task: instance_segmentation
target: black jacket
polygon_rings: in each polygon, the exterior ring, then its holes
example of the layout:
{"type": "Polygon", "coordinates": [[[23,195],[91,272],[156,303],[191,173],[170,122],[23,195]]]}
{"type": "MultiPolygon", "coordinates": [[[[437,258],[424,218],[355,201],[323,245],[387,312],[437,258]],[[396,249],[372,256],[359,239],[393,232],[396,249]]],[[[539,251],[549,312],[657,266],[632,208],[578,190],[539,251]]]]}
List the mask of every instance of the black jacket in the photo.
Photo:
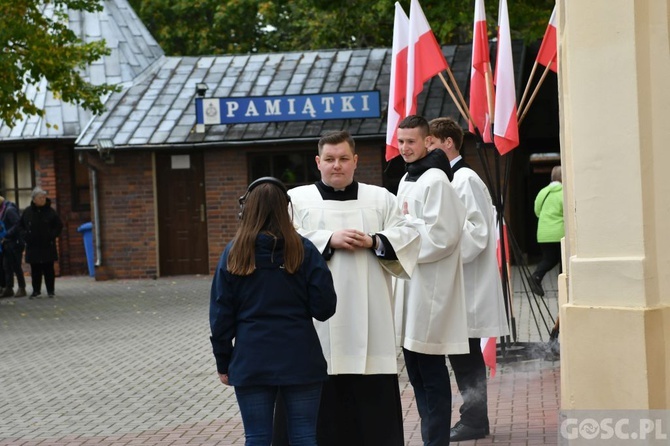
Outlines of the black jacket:
{"type": "Polygon", "coordinates": [[[61,233],[63,226],[61,219],[56,212],[51,206],[51,201],[47,199],[46,204],[40,207],[36,206],[33,201],[23,212],[20,223],[26,245],[25,259],[26,263],[44,263],[56,261],[58,258],[58,254],[56,246],[56,239],[61,233]]]}
{"type": "Polygon", "coordinates": [[[406,165],[407,176],[404,181],[416,182],[421,175],[427,170],[431,168],[437,168],[445,172],[450,182],[453,180],[453,172],[449,161],[445,153],[440,149],[435,149],[428,152],[426,156],[412,163],[406,165]]]}

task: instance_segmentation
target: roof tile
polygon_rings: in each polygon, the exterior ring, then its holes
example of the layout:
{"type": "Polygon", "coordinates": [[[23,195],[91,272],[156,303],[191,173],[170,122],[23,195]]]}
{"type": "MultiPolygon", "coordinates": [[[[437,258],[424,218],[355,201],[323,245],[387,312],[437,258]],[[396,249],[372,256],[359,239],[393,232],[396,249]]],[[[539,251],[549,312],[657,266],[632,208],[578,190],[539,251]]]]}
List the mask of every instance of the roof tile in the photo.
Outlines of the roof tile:
{"type": "MultiPolygon", "coordinates": [[[[74,10],[69,12],[68,27],[86,43],[105,39],[112,53],[89,66],[83,72],[84,78],[94,84],[111,83],[130,83],[163,57],[163,52],[129,5],[127,0],[105,0],[101,2],[103,10],[95,13],[84,13],[74,10]]],[[[9,129],[6,123],[0,121],[0,140],[60,137],[76,138],[83,129],[85,124],[91,118],[91,113],[78,106],[72,106],[58,100],[55,107],[47,109],[44,117],[27,117],[15,124],[14,129],[9,129]],[[67,122],[67,127],[61,124],[67,122]]],[[[41,84],[39,92],[32,86],[26,86],[27,95],[40,107],[44,107],[46,86],[41,84]]],[[[53,3],[43,2],[43,14],[53,18],[53,3]]]]}

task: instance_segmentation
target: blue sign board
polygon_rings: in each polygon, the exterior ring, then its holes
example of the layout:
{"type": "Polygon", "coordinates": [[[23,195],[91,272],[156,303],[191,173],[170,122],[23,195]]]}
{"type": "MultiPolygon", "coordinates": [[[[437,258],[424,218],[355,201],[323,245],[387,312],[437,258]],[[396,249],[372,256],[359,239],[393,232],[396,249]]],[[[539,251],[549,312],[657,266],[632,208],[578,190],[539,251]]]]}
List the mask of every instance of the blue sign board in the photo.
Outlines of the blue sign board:
{"type": "Polygon", "coordinates": [[[251,97],[203,98],[196,98],[196,123],[209,125],[269,122],[300,121],[371,118],[379,118],[381,114],[379,90],[358,92],[314,94],[310,95],[265,96],[251,97]]]}

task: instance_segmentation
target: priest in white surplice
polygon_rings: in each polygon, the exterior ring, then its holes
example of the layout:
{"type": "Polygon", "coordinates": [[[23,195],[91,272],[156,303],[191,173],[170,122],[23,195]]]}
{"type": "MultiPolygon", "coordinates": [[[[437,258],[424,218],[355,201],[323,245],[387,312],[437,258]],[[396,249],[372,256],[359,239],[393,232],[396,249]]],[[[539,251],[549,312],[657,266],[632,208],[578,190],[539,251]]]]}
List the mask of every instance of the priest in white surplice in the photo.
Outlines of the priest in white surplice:
{"type": "Polygon", "coordinates": [[[327,362],[330,378],[324,387],[319,417],[318,444],[322,446],[404,445],[401,404],[398,384],[391,276],[410,278],[415,266],[420,246],[419,233],[407,224],[396,203],[395,196],[383,188],[357,182],[353,179],[358,159],[353,138],[348,132],[338,131],[324,135],[319,142],[319,155],[315,158],[322,180],[313,185],[298,187],[290,190],[294,221],[300,233],[309,239],[324,255],[332,272],[338,299],[338,307],[335,315],[325,322],[315,322],[327,362]]]}
{"type": "Polygon", "coordinates": [[[490,431],[487,408],[487,393],[486,368],[480,346],[480,338],[499,337],[509,334],[501,282],[497,261],[495,211],[489,191],[479,176],[463,159],[460,152],[463,139],[463,130],[452,118],[444,117],[430,121],[431,149],[440,149],[445,152],[452,168],[454,177],[452,184],[467,211],[461,244],[468,324],[470,350],[468,354],[448,355],[463,401],[460,410],[460,419],[451,430],[451,442],[473,440],[486,437],[490,431]]]}
{"type": "Polygon", "coordinates": [[[399,122],[398,133],[399,151],[406,163],[407,172],[400,181],[397,198],[399,209],[403,210],[409,223],[418,230],[421,236],[421,250],[417,266],[411,280],[398,280],[396,287],[396,320],[409,379],[413,387],[421,422],[421,431],[424,446],[445,446],[449,444],[452,395],[445,354],[468,353],[468,339],[460,244],[465,216],[465,209],[449,181],[451,170],[446,155],[441,150],[427,151],[430,139],[428,122],[421,116],[411,115],[399,122]]]}

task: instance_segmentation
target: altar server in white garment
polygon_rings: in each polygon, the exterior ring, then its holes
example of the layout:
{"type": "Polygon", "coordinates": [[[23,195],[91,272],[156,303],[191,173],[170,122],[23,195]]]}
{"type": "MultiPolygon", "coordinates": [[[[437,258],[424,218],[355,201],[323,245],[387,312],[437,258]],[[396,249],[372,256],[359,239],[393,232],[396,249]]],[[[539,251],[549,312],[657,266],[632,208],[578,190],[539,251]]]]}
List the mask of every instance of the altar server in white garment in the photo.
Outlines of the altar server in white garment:
{"type": "Polygon", "coordinates": [[[463,130],[452,118],[442,117],[430,121],[431,149],[441,149],[446,153],[454,174],[452,184],[467,211],[461,244],[470,350],[468,354],[448,355],[463,402],[460,409],[460,419],[451,430],[451,442],[473,440],[483,438],[490,433],[487,406],[487,394],[486,369],[480,345],[481,338],[498,337],[509,334],[500,275],[498,267],[496,243],[496,214],[489,191],[483,181],[461,156],[463,130]]]}
{"type": "Polygon", "coordinates": [[[397,205],[395,196],[384,188],[354,181],[354,175],[358,159],[353,138],[347,131],[336,131],[324,135],[319,141],[316,162],[322,179],[314,184],[289,190],[294,210],[294,221],[302,235],[308,238],[324,255],[332,272],[338,299],[338,307],[335,315],[325,322],[315,322],[328,365],[329,379],[324,386],[319,417],[318,442],[319,446],[404,446],[402,411],[399,390],[393,311],[392,276],[409,279],[415,267],[420,247],[419,234],[405,219],[397,205]]]}
{"type": "Polygon", "coordinates": [[[398,206],[406,215],[407,221],[421,234],[421,248],[417,266],[410,281],[398,280],[396,290],[396,320],[409,378],[414,390],[418,411],[421,418],[421,431],[424,446],[449,446],[452,397],[449,374],[445,354],[468,353],[468,339],[460,244],[465,217],[465,209],[449,180],[451,171],[447,157],[441,150],[427,151],[430,140],[428,122],[422,116],[410,115],[400,122],[398,132],[399,151],[406,163],[407,172],[400,181],[398,192],[398,206]]]}

